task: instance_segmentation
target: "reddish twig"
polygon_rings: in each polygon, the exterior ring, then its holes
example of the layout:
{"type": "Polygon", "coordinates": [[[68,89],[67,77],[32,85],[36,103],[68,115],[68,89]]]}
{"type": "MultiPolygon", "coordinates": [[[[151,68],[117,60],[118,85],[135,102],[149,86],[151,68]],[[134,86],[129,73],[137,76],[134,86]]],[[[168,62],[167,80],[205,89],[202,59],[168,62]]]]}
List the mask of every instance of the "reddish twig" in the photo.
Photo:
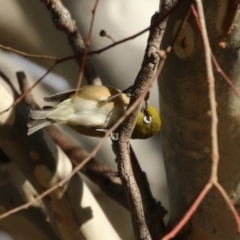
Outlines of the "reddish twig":
{"type": "Polygon", "coordinates": [[[211,55],[211,56],[213,63],[214,64],[216,69],[224,79],[235,94],[240,100],[240,94],[232,83],[232,82],[221,68],[218,63],[218,62],[212,52],[211,55]]]}
{"type": "Polygon", "coordinates": [[[199,206],[206,195],[211,188],[213,184],[207,183],[194,202],[188,210],[186,214],[184,216],[179,222],[173,229],[172,231],[171,231],[162,238],[162,240],[167,240],[171,239],[176,236],[176,235],[183,227],[189,220],[192,216],[198,207],[199,206]]]}
{"type": "Polygon", "coordinates": [[[88,35],[85,46],[85,48],[82,61],[81,60],[80,72],[76,88],[75,94],[73,100],[74,102],[74,100],[77,95],[79,91],[79,89],[81,85],[83,77],[85,66],[88,54],[89,46],[90,46],[92,33],[93,25],[95,17],[95,14],[99,0],[96,0],[95,3],[94,7],[92,11],[92,17],[89,30],[88,35]]]}
{"type": "MultiPolygon", "coordinates": [[[[56,28],[66,33],[68,38],[68,41],[73,50],[75,54],[74,58],[79,66],[82,61],[82,57],[84,53],[85,49],[85,45],[81,35],[76,24],[76,21],[72,18],[71,14],[67,8],[63,5],[62,1],[58,0],[59,1],[53,0],[41,0],[45,5],[49,11],[50,11],[52,16],[53,22],[56,28]]],[[[85,64],[84,71],[84,75],[86,79],[89,84],[101,84],[101,81],[96,72],[90,60],[87,58],[84,64],[85,64]]]]}
{"type": "Polygon", "coordinates": [[[240,218],[237,211],[229,197],[223,187],[219,183],[215,181],[213,184],[214,184],[214,185],[218,190],[222,196],[229,207],[235,220],[237,224],[238,233],[240,233],[240,218]]]}
{"type": "Polygon", "coordinates": [[[47,60],[51,60],[55,61],[59,60],[58,58],[51,56],[42,55],[32,54],[27,53],[13,48],[8,46],[3,46],[5,45],[0,44],[0,49],[1,49],[12,52],[13,53],[20,55],[27,58],[34,58],[47,60]]]}
{"type": "MultiPolygon", "coordinates": [[[[232,83],[232,82],[224,72],[219,65],[218,62],[212,52],[211,51],[211,56],[213,63],[214,64],[217,71],[221,74],[223,78],[227,83],[231,89],[232,89],[236,96],[240,99],[240,94],[232,83]]],[[[198,27],[199,31],[201,31],[201,26],[198,18],[198,14],[194,6],[192,4],[191,11],[192,9],[192,14],[194,15],[196,23],[198,27]]]]}
{"type": "Polygon", "coordinates": [[[34,84],[19,97],[5,110],[1,112],[0,111],[0,115],[8,111],[13,107],[15,106],[24,99],[27,94],[40,82],[42,81],[44,77],[48,75],[55,67],[57,64],[58,63],[54,63],[43,75],[43,76],[38,79],[34,84]]]}

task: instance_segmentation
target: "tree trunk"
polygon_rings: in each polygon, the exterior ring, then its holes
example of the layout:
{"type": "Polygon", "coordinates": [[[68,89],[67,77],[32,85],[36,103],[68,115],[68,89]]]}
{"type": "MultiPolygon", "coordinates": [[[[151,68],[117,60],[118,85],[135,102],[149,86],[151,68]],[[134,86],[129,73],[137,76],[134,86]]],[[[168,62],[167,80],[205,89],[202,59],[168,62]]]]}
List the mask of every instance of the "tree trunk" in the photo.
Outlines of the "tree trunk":
{"type": "MultiPolygon", "coordinates": [[[[204,51],[201,34],[198,29],[192,13],[167,59],[160,77],[160,94],[161,112],[163,124],[162,131],[162,141],[168,182],[171,214],[170,227],[179,221],[210,177],[211,161],[210,109],[208,93],[208,84],[206,76],[206,67],[204,56],[204,51]]],[[[227,192],[236,206],[239,204],[240,162],[240,101],[222,77],[215,70],[217,108],[219,120],[218,131],[218,138],[220,158],[218,175],[220,183],[227,192]]],[[[223,48],[219,47],[219,43],[223,40],[226,23],[226,12],[230,13],[227,0],[213,0],[209,1],[203,1],[207,28],[212,51],[224,71],[240,93],[239,74],[239,33],[240,27],[238,23],[240,18],[236,18],[236,26],[225,39],[227,46],[223,48]]],[[[236,224],[233,217],[220,194],[213,188],[201,204],[188,225],[187,239],[237,239],[236,224]]],[[[186,14],[190,1],[186,1],[178,10],[170,16],[162,44],[161,49],[165,49],[170,43],[177,28],[186,14]]]]}

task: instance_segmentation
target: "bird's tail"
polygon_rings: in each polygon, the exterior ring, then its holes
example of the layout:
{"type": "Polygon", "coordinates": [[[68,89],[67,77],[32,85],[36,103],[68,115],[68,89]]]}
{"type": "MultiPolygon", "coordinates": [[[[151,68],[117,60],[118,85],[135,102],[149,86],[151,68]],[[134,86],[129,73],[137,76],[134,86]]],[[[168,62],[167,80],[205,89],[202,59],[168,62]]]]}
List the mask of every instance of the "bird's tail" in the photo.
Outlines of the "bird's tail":
{"type": "Polygon", "coordinates": [[[28,127],[28,131],[27,135],[30,135],[42,128],[47,126],[53,123],[54,123],[54,121],[46,118],[46,114],[48,113],[48,110],[30,110],[29,116],[29,120],[27,125],[28,127]]]}

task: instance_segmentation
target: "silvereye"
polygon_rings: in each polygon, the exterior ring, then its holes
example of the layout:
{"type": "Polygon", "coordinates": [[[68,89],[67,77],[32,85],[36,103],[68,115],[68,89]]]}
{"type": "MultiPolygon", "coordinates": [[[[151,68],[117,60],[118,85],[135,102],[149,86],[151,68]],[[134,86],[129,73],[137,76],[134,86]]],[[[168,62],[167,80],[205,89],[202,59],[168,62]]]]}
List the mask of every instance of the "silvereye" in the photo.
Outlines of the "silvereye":
{"type": "MultiPolygon", "coordinates": [[[[59,93],[43,99],[48,102],[53,102],[57,101],[61,103],[53,107],[46,107],[42,110],[30,110],[28,126],[28,135],[29,135],[42,128],[56,122],[63,124],[66,124],[81,134],[98,137],[103,137],[106,130],[112,127],[125,112],[130,100],[126,94],[115,88],[109,86],[89,85],[80,89],[75,99],[73,98],[76,90],[72,90],[65,92],[59,93]]],[[[160,130],[161,122],[160,118],[155,108],[148,106],[138,114],[137,122],[131,138],[138,138],[143,139],[151,137],[160,130]]]]}
{"type": "Polygon", "coordinates": [[[147,106],[141,109],[141,110],[138,114],[137,120],[135,126],[135,127],[131,136],[132,139],[146,139],[151,137],[156,134],[160,130],[161,126],[161,120],[159,115],[157,111],[154,107],[150,106],[147,106]]]}

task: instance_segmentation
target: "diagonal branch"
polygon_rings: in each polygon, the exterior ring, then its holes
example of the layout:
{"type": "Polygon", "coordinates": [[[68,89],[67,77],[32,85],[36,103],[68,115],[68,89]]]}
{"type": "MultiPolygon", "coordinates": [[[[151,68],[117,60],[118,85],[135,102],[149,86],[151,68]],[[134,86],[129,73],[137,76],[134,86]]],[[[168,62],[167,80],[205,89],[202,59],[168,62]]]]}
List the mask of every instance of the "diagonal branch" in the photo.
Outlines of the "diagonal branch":
{"type": "MultiPolygon", "coordinates": [[[[132,167],[130,155],[130,139],[136,120],[137,114],[140,109],[141,105],[139,104],[129,117],[125,121],[120,127],[119,132],[119,140],[113,143],[114,150],[117,156],[117,161],[119,174],[126,193],[128,197],[133,226],[135,234],[136,239],[151,239],[148,227],[146,223],[143,206],[142,199],[138,186],[135,179],[132,167]]],[[[176,2],[171,0],[168,4],[164,6],[161,12],[154,14],[151,20],[151,25],[154,26],[150,31],[147,45],[142,65],[137,77],[133,86],[133,97],[131,98],[130,105],[140,98],[141,96],[146,90],[154,75],[157,66],[159,62],[159,57],[158,53],[163,34],[166,27],[166,19],[159,24],[155,26],[154,25],[162,16],[169,8],[173,7],[176,2]]]]}

